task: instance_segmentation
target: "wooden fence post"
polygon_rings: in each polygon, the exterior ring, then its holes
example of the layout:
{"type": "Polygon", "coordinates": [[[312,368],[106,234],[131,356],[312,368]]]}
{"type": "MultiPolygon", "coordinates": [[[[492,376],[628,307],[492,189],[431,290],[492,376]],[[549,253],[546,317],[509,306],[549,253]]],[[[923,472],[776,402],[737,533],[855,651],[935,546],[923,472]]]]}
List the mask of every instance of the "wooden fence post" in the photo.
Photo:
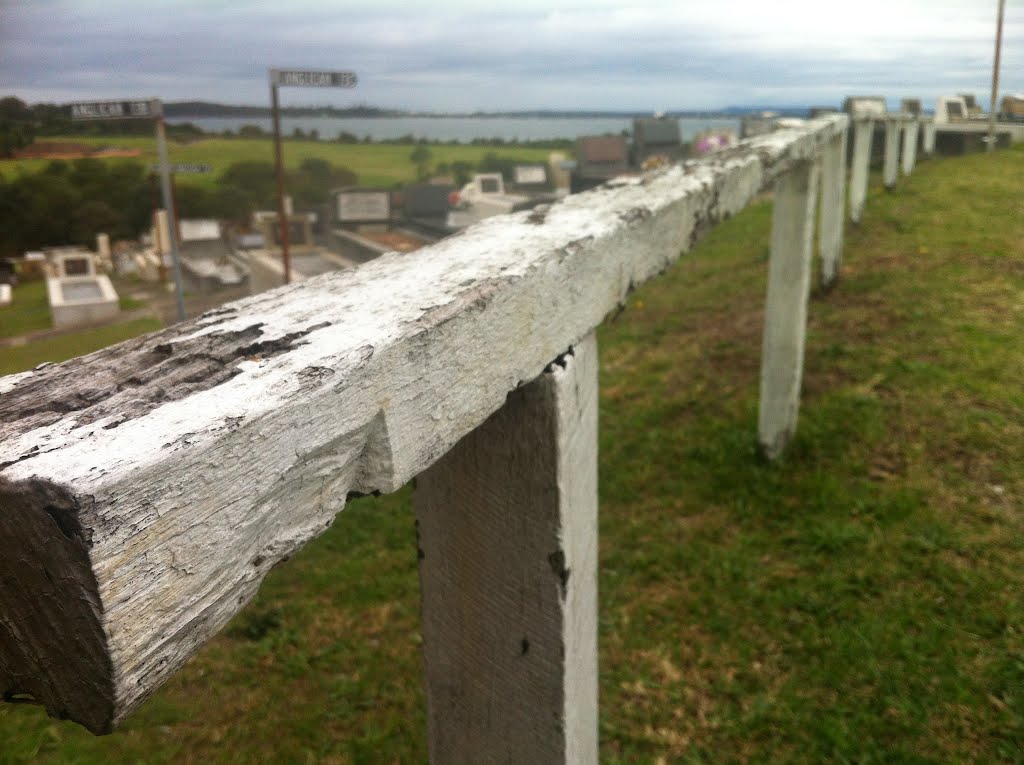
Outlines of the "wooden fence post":
{"type": "Polygon", "coordinates": [[[918,120],[915,118],[904,124],[904,136],[902,158],[902,170],[903,174],[909,176],[915,167],[918,141],[918,136],[921,126],[918,120]]]}
{"type": "Polygon", "coordinates": [[[854,121],[854,149],[851,168],[850,197],[850,218],[855,223],[860,223],[866,198],[868,182],[874,124],[870,119],[854,121]]]}
{"type": "Polygon", "coordinates": [[[798,416],[809,291],[818,165],[806,160],[775,182],[771,248],[762,352],[759,421],[759,442],[764,454],[771,459],[779,458],[795,430],[798,416]]]}
{"type": "Polygon", "coordinates": [[[894,115],[889,114],[885,122],[885,148],[883,174],[884,185],[888,189],[892,189],[896,184],[898,169],[900,148],[899,143],[901,123],[894,115]]]}
{"type": "Polygon", "coordinates": [[[842,254],[845,195],[846,167],[846,134],[845,132],[823,151],[819,235],[819,245],[822,261],[821,279],[823,287],[830,287],[837,277],[842,254]]]}
{"type": "Polygon", "coordinates": [[[430,760],[435,763],[597,763],[597,349],[593,332],[537,379],[511,392],[503,407],[417,478],[415,497],[418,533],[430,760]]]}
{"type": "Polygon", "coordinates": [[[926,155],[932,155],[935,150],[936,127],[934,118],[925,120],[924,125],[923,150],[926,155]]]}

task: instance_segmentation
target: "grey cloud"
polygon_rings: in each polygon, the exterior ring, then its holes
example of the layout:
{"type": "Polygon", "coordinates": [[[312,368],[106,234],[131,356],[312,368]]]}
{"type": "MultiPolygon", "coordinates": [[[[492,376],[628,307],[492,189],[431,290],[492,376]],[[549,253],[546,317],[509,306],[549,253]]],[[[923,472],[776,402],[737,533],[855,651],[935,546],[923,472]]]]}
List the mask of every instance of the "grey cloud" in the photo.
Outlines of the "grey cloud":
{"type": "MultiPolygon", "coordinates": [[[[51,4],[5,8],[0,30],[0,72],[16,91],[36,101],[60,92],[85,97],[153,93],[169,100],[194,98],[262,104],[267,98],[266,71],[269,66],[353,68],[360,73],[361,87],[353,92],[289,91],[282,96],[289,103],[367,103],[423,109],[582,108],[700,108],[756,102],[759,93],[790,103],[841,99],[850,88],[890,94],[916,88],[927,99],[944,90],[952,79],[984,88],[991,63],[990,43],[943,28],[940,40],[878,39],[860,49],[851,44],[823,52],[798,40],[783,49],[744,30],[729,35],[708,35],[702,27],[681,31],[677,24],[630,26],[623,31],[576,15],[576,31],[543,9],[471,13],[446,10],[419,13],[367,6],[295,8],[284,4],[192,6],[51,4]],[[55,9],[63,13],[61,25],[52,23],[55,9]]],[[[1008,50],[1004,72],[1020,66],[1022,57],[1008,50]]],[[[1007,29],[1024,30],[1024,16],[1016,14],[1007,29]]]]}

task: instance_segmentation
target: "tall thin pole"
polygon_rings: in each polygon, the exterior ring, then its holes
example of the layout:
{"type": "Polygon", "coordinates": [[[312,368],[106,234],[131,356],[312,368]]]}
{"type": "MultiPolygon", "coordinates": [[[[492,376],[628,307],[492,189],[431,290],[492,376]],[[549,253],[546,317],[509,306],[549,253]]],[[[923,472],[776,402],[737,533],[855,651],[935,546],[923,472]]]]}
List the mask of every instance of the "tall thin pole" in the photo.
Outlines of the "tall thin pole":
{"type": "Polygon", "coordinates": [[[284,276],[284,283],[289,284],[291,275],[288,228],[284,197],[284,175],[281,140],[278,95],[278,88],[274,72],[271,72],[271,97],[274,138],[278,209],[279,233],[282,253],[284,276]]]}
{"type": "Polygon", "coordinates": [[[997,99],[1001,49],[1001,45],[1005,0],[999,0],[998,11],[997,29],[993,70],[991,98],[988,140],[987,150],[991,152],[995,149],[995,142],[996,103],[997,99]]]}
{"type": "Polygon", "coordinates": [[[184,321],[186,317],[183,296],[182,276],[179,255],[179,242],[175,223],[176,219],[176,213],[174,201],[171,190],[164,121],[162,114],[155,118],[156,126],[156,136],[160,168],[161,184],[164,207],[167,213],[169,222],[168,228],[171,250],[171,255],[176,294],[178,321],[184,321]]]}

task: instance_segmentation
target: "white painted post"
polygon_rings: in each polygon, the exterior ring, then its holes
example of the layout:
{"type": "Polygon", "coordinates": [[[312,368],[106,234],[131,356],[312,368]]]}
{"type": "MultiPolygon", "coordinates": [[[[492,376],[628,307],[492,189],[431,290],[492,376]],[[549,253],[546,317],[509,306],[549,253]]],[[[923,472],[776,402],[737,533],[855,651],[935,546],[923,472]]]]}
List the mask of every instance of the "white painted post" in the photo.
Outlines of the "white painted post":
{"type": "Polygon", "coordinates": [[[436,763],[596,763],[598,758],[597,667],[597,350],[593,332],[536,380],[510,393],[503,407],[417,478],[415,496],[418,531],[430,761],[436,763]]]}
{"type": "Polygon", "coordinates": [[[827,288],[833,284],[838,274],[842,251],[845,198],[846,166],[846,134],[845,132],[823,151],[819,236],[819,248],[822,260],[821,285],[827,288]]]}
{"type": "Polygon", "coordinates": [[[904,123],[903,131],[902,174],[908,176],[911,174],[914,168],[916,161],[918,138],[918,134],[920,130],[920,125],[918,120],[915,118],[904,123]]]}
{"type": "Polygon", "coordinates": [[[779,458],[795,430],[798,416],[810,280],[815,205],[818,170],[813,162],[802,162],[775,183],[771,249],[762,352],[759,422],[759,442],[764,454],[771,459],[779,458]]]}
{"type": "Polygon", "coordinates": [[[866,198],[868,182],[874,124],[870,119],[854,121],[854,150],[851,169],[850,196],[850,218],[855,224],[860,222],[866,198]]]}
{"type": "Polygon", "coordinates": [[[925,120],[924,125],[923,148],[924,153],[931,156],[935,150],[936,126],[934,119],[925,120]]]}
{"type": "Polygon", "coordinates": [[[896,184],[899,160],[899,142],[901,121],[890,115],[885,120],[885,148],[883,174],[884,185],[888,189],[892,189],[896,184]]]}

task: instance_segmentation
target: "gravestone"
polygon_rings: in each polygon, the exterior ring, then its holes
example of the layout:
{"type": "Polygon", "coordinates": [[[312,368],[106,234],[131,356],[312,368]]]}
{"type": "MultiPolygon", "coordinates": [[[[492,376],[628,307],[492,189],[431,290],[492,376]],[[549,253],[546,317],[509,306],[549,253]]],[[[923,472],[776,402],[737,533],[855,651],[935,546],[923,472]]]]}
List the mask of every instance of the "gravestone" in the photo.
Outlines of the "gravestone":
{"type": "MultiPolygon", "coordinates": [[[[287,215],[289,244],[290,248],[309,247],[315,246],[312,232],[312,228],[315,217],[312,213],[293,213],[287,215]]],[[[269,211],[261,211],[254,214],[254,227],[262,234],[266,247],[270,249],[279,249],[281,245],[280,228],[278,213],[269,211]]]]}
{"type": "Polygon", "coordinates": [[[473,183],[480,194],[489,195],[500,195],[505,193],[504,184],[504,179],[500,173],[483,173],[474,176],[473,183]]]}
{"type": "Polygon", "coordinates": [[[634,165],[639,166],[652,157],[661,157],[670,162],[680,158],[682,146],[682,136],[678,119],[665,117],[654,117],[652,118],[636,118],[633,123],[634,155],[633,159],[634,165]]]}
{"type": "Polygon", "coordinates": [[[384,223],[390,220],[391,214],[390,194],[387,190],[375,189],[346,188],[339,190],[334,193],[335,200],[334,211],[336,222],[343,224],[384,223]]]}
{"type": "Polygon", "coordinates": [[[522,165],[514,167],[514,182],[520,186],[531,186],[539,188],[544,187],[547,183],[547,175],[544,167],[539,165],[522,165]]]}
{"type": "Polygon", "coordinates": [[[404,208],[405,216],[411,218],[417,218],[445,216],[449,209],[450,203],[449,199],[451,194],[455,189],[454,185],[448,184],[414,184],[404,188],[404,208]]]}
{"type": "Polygon", "coordinates": [[[626,142],[624,136],[584,136],[576,139],[576,151],[577,165],[571,179],[571,191],[575,193],[598,185],[611,178],[626,172],[629,168],[626,142]]]}

